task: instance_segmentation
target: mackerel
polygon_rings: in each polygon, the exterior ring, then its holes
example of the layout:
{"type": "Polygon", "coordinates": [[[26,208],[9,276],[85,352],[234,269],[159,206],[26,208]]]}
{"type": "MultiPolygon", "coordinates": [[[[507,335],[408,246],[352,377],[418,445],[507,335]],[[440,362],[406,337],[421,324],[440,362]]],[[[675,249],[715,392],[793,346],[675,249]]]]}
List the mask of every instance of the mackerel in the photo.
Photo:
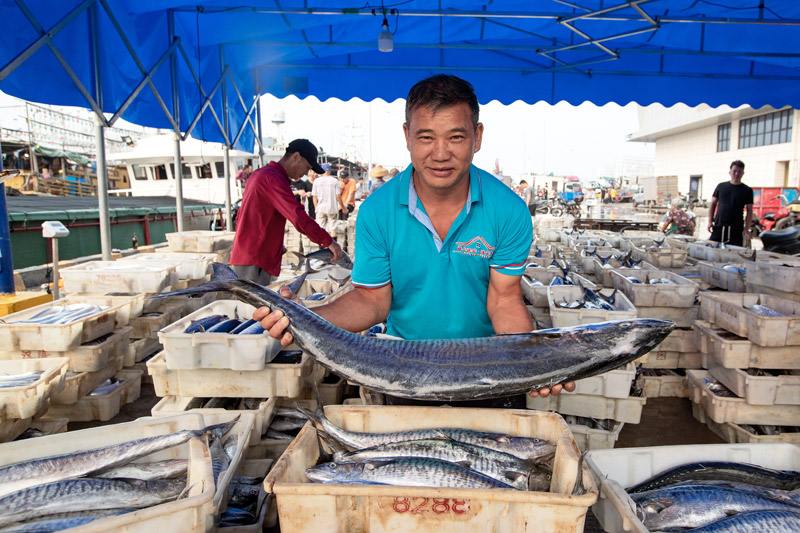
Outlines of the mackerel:
{"type": "Polygon", "coordinates": [[[188,466],[188,461],[184,459],[176,459],[172,460],[168,460],[145,463],[132,463],[114,468],[98,474],[94,474],[94,477],[105,478],[118,478],[137,479],[145,481],[149,480],[177,478],[186,474],[188,466]]]}
{"type": "Polygon", "coordinates": [[[11,525],[7,527],[0,528],[0,532],[5,533],[47,533],[64,530],[84,525],[104,517],[122,514],[129,512],[135,509],[107,509],[109,510],[81,511],[73,513],[63,513],[52,515],[48,515],[40,519],[11,525]]]}
{"type": "Polygon", "coordinates": [[[626,489],[627,493],[636,493],[652,490],[666,486],[684,482],[703,481],[730,481],[774,489],[791,491],[800,488],[800,472],[785,470],[779,471],[745,463],[713,461],[707,461],[680,465],[660,473],[640,483],[626,489]]]}
{"type": "Polygon", "coordinates": [[[654,319],[634,319],[479,338],[430,340],[402,340],[368,337],[340,329],[303,306],[251,281],[239,279],[226,265],[214,263],[214,279],[199,286],[160,294],[150,298],[159,298],[216,291],[228,292],[237,298],[258,308],[264,306],[282,311],[289,319],[288,329],[297,345],[327,369],[367,388],[399,397],[445,401],[466,400],[507,396],[600,374],[620,367],[654,349],[674,328],[674,322],[654,319]]]}
{"type": "Polygon", "coordinates": [[[772,533],[795,533],[800,531],[800,514],[787,511],[755,511],[735,515],[692,530],[698,533],[738,533],[752,531],[762,531],[772,533]]]}

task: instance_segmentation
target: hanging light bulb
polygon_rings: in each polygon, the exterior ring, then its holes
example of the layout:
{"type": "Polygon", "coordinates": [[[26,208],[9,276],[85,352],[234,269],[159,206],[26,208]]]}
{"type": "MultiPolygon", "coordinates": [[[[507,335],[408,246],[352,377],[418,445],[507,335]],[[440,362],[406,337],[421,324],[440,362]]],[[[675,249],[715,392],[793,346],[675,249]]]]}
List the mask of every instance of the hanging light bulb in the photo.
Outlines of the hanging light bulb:
{"type": "Polygon", "coordinates": [[[378,39],[378,47],[379,51],[384,52],[393,52],[393,37],[389,29],[388,22],[385,16],[382,25],[382,30],[379,34],[378,39]]]}

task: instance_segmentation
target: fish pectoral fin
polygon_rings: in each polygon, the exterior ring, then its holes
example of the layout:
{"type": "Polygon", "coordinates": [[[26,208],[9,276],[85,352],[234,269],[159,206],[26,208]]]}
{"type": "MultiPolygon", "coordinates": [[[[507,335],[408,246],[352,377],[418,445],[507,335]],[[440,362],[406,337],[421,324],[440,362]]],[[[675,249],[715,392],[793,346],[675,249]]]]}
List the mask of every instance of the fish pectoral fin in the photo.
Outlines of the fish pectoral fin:
{"type": "Polygon", "coordinates": [[[674,501],[669,499],[662,500],[658,500],[650,502],[645,508],[648,511],[655,513],[660,513],[674,505],[674,501]]]}

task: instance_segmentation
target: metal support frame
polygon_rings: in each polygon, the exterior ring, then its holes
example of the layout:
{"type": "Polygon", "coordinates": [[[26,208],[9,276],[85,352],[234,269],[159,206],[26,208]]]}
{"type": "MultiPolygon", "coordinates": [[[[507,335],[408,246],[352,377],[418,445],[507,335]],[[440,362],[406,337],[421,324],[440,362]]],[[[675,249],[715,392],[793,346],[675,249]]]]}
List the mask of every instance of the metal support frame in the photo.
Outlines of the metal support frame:
{"type": "MultiPolygon", "coordinates": [[[[262,167],[265,165],[264,156],[264,151],[262,143],[262,133],[263,135],[262,126],[260,96],[255,97],[257,101],[256,110],[256,116],[258,131],[257,136],[258,140],[259,152],[259,166],[262,167]]],[[[261,91],[257,90],[255,91],[258,93],[261,91]]]]}
{"type": "Polygon", "coordinates": [[[176,192],[176,228],[178,232],[184,232],[184,212],[183,185],[181,153],[181,135],[179,127],[180,123],[180,112],[177,67],[177,59],[175,54],[171,53],[180,41],[175,35],[174,12],[170,9],[168,12],[168,41],[170,45],[170,71],[172,95],[174,122],[178,126],[174,131],[174,168],[176,192]]]}
{"type": "MultiPolygon", "coordinates": [[[[7,209],[5,190],[5,186],[0,182],[0,295],[15,293],[13,260],[11,248],[9,219],[7,209]]],[[[2,157],[0,157],[0,172],[3,172],[3,166],[2,157]]]]}
{"type": "MultiPolygon", "coordinates": [[[[103,261],[111,261],[111,244],[110,221],[108,203],[108,193],[107,166],[105,150],[105,133],[104,128],[107,123],[102,112],[96,114],[96,167],[99,223],[101,250],[103,261]]],[[[89,10],[89,34],[92,64],[92,79],[95,98],[100,109],[103,105],[103,100],[99,38],[98,14],[96,4],[92,4],[89,10]]]]}
{"type": "Polygon", "coordinates": [[[223,110],[224,133],[226,140],[226,144],[224,148],[224,168],[225,190],[225,210],[226,228],[228,232],[233,230],[231,207],[231,187],[230,164],[230,147],[231,143],[228,141],[229,137],[229,113],[227,95],[227,84],[225,81],[226,74],[228,67],[226,63],[224,47],[220,45],[219,50],[219,58],[221,73],[221,80],[222,82],[221,91],[223,110]]]}

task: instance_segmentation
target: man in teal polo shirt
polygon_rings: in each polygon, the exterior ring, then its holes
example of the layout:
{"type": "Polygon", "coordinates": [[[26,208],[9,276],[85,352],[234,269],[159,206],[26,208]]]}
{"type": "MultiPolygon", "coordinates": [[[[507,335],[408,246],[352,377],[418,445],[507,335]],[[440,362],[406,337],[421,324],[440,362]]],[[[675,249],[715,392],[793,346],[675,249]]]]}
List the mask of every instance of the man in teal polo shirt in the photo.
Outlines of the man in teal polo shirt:
{"type": "MultiPolygon", "coordinates": [[[[357,332],[387,320],[388,333],[408,339],[460,338],[532,331],[534,327],[521,293],[520,282],[532,241],[532,221],[524,202],[500,181],[470,164],[482,144],[483,125],[478,121],[479,103],[470,83],[451,75],[437,75],[420,81],[410,90],[406,103],[406,122],[403,126],[412,165],[372,194],[361,206],[357,220],[355,265],[352,276],[354,289],[328,305],[313,308],[318,315],[345,330],[357,332]]],[[[293,338],[286,330],[288,319],[281,312],[262,307],[252,316],[286,347],[293,338]]],[[[561,384],[531,392],[531,396],[561,393],[561,384]]],[[[293,296],[285,286],[280,293],[287,298],[293,296]]],[[[573,382],[563,387],[574,391],[573,382]]]]}

